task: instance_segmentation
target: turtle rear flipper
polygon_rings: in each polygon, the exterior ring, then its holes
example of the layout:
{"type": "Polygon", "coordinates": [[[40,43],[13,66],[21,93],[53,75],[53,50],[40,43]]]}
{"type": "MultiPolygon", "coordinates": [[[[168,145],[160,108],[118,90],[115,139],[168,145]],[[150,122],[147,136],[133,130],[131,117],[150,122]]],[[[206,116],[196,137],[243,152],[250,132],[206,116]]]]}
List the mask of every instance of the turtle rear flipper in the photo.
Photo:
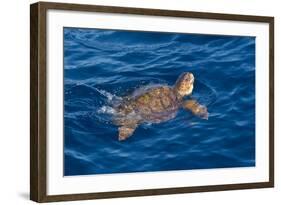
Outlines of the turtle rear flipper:
{"type": "Polygon", "coordinates": [[[135,124],[133,125],[125,125],[118,128],[119,134],[118,138],[120,142],[121,141],[126,140],[128,138],[132,135],[137,127],[137,125],[135,124]]]}

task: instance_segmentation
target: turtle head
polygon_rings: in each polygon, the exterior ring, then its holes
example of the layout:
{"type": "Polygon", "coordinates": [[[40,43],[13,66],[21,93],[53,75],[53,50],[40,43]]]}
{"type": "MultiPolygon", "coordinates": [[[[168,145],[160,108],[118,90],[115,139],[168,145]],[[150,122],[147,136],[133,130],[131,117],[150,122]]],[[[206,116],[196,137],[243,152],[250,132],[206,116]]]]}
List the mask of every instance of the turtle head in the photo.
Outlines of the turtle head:
{"type": "Polygon", "coordinates": [[[178,96],[182,98],[183,97],[191,94],[193,89],[194,80],[194,76],[193,74],[189,72],[184,72],[186,73],[182,73],[177,80],[175,86],[175,91],[177,92],[178,96]]]}

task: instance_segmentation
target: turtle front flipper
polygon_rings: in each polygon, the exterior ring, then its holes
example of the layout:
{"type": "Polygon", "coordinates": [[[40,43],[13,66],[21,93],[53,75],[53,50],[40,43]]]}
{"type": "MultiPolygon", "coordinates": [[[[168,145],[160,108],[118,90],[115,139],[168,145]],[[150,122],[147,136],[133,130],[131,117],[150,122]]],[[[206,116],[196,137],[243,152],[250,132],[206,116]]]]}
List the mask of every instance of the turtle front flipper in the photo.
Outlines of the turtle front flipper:
{"type": "Polygon", "coordinates": [[[187,110],[191,111],[194,115],[203,119],[204,119],[208,120],[209,114],[207,110],[207,107],[198,103],[196,100],[192,99],[193,100],[187,100],[183,102],[183,108],[185,108],[187,110]]]}
{"type": "Polygon", "coordinates": [[[120,142],[121,141],[126,140],[128,138],[132,135],[137,127],[137,124],[132,124],[134,125],[124,125],[118,128],[119,134],[118,138],[120,142]]]}

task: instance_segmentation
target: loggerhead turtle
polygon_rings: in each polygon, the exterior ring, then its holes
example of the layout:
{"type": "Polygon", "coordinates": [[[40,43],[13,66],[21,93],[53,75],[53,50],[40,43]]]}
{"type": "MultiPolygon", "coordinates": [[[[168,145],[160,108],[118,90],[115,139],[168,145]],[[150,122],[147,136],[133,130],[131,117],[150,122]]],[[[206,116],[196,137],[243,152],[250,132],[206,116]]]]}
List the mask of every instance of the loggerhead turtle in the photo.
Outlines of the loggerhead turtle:
{"type": "Polygon", "coordinates": [[[131,136],[137,127],[142,123],[148,122],[149,123],[158,123],[166,121],[171,119],[175,117],[179,108],[183,108],[190,111],[195,115],[203,119],[208,119],[208,113],[207,109],[204,105],[200,105],[197,101],[193,99],[185,100],[183,98],[191,94],[193,90],[194,78],[193,74],[189,72],[185,72],[180,75],[176,82],[174,86],[161,85],[148,88],[142,88],[137,90],[130,96],[124,97],[121,103],[115,107],[116,113],[114,120],[114,123],[118,126],[119,136],[119,140],[124,140],[131,136]]]}

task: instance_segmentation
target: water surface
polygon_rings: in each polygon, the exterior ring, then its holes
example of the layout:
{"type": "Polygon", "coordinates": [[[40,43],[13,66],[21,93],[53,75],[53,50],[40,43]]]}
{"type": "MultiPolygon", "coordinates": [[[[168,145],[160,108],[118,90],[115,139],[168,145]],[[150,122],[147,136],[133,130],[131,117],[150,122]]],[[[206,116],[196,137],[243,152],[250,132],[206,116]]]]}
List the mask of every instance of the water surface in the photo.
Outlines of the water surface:
{"type": "Polygon", "coordinates": [[[64,176],[79,175],[159,171],[200,169],[217,168],[242,167],[255,166],[255,37],[165,33],[160,32],[120,31],[93,29],[64,28],[64,176]],[[173,85],[177,78],[182,72],[192,72],[196,78],[192,97],[208,107],[209,113],[209,120],[203,120],[181,109],[175,118],[167,122],[156,124],[144,124],[138,127],[132,137],[125,141],[118,141],[118,128],[112,123],[111,118],[114,104],[134,90],[143,86],[159,84],[173,85]]]}

